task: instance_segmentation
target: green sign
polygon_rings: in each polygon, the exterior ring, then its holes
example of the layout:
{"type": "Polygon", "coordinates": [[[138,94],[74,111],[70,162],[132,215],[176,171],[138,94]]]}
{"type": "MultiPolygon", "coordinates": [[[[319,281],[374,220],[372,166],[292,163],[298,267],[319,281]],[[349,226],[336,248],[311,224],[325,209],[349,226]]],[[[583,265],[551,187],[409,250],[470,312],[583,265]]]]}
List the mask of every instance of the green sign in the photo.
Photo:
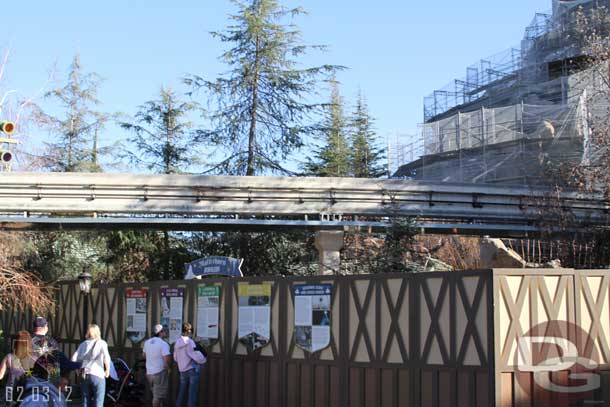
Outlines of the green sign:
{"type": "Polygon", "coordinates": [[[201,297],[207,297],[212,296],[219,297],[220,293],[220,287],[218,286],[202,286],[198,287],[198,296],[201,297]]]}

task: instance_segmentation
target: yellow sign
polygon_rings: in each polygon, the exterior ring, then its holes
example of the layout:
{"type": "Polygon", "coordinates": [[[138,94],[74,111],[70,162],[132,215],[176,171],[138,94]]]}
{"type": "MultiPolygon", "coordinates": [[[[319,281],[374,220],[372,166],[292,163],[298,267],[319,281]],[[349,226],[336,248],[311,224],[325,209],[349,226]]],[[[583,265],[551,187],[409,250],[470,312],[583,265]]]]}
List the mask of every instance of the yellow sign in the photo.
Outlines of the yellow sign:
{"type": "Polygon", "coordinates": [[[254,285],[250,284],[238,284],[238,296],[242,297],[255,296],[266,296],[271,297],[271,284],[258,284],[254,285]]]}

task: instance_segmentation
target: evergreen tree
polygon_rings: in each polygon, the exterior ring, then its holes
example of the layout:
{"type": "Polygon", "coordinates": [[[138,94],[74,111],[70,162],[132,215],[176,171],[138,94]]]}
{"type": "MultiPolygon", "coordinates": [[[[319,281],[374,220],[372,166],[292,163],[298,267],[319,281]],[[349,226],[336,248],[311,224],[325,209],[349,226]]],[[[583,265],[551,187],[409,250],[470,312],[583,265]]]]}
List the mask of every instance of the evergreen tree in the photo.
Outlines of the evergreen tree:
{"type": "Polygon", "coordinates": [[[222,54],[220,59],[230,68],[224,76],[211,81],[196,75],[187,76],[184,82],[191,87],[191,94],[200,90],[209,93],[213,107],[209,115],[213,128],[199,132],[201,139],[224,148],[229,155],[211,170],[218,172],[250,176],[265,170],[284,171],[279,161],[303,145],[303,137],[313,131],[315,127],[307,123],[321,105],[303,102],[309,100],[315,91],[318,78],[339,68],[329,65],[300,69],[297,60],[312,48],[317,49],[324,48],[319,46],[306,46],[300,43],[300,33],[294,25],[282,23],[287,18],[303,14],[302,8],[287,8],[280,5],[277,0],[231,0],[240,9],[236,15],[230,16],[233,23],[224,31],[211,34],[225,43],[231,44],[231,48],[222,54]]]}
{"type": "Polygon", "coordinates": [[[171,88],[162,88],[159,95],[159,99],[149,101],[142,105],[136,114],[134,123],[120,122],[122,128],[133,133],[133,137],[128,140],[135,146],[137,152],[128,152],[129,157],[137,164],[144,165],[150,170],[165,174],[178,173],[184,171],[191,165],[196,162],[196,150],[193,145],[193,139],[191,133],[192,124],[187,120],[187,115],[197,108],[195,104],[182,101],[171,88]]]}
{"type": "Polygon", "coordinates": [[[63,112],[63,116],[55,116],[42,112],[38,112],[40,122],[58,137],[55,143],[46,143],[47,151],[45,159],[45,166],[54,171],[68,172],[89,171],[93,172],[100,171],[99,155],[107,152],[107,149],[100,149],[98,135],[110,117],[106,114],[97,111],[92,108],[100,104],[97,96],[101,80],[100,76],[95,73],[84,73],[79,54],[76,54],[70,66],[67,83],[63,87],[47,92],[46,97],[57,101],[63,112]]]}
{"type": "MultiPolygon", "coordinates": [[[[95,73],[85,73],[78,53],[72,60],[65,85],[45,93],[46,98],[56,102],[58,114],[52,115],[43,111],[37,106],[34,115],[36,120],[56,136],[53,142],[45,143],[45,152],[41,162],[42,166],[53,171],[66,172],[101,172],[100,156],[107,154],[111,147],[100,147],[99,135],[111,116],[94,108],[101,104],[97,96],[102,79],[95,73]]],[[[28,236],[29,249],[24,254],[24,264],[37,271],[44,280],[50,281],[67,278],[75,278],[87,265],[95,276],[103,266],[99,261],[101,251],[105,244],[103,239],[98,232],[73,232],[59,231],[47,233],[35,233],[28,236]]]]}
{"type": "Polygon", "coordinates": [[[385,150],[376,146],[376,134],[373,128],[373,120],[369,113],[367,104],[362,94],[359,94],[353,115],[351,119],[351,164],[353,177],[362,178],[377,178],[387,174],[387,170],[384,162],[385,156],[385,150]]]}
{"type": "MultiPolygon", "coordinates": [[[[195,104],[181,101],[171,88],[161,88],[159,99],[149,101],[140,107],[135,117],[135,123],[121,122],[121,127],[135,134],[129,140],[137,149],[136,153],[127,153],[135,163],[147,165],[148,169],[161,173],[168,174],[183,172],[196,161],[196,153],[190,131],[192,125],[186,118],[188,114],[196,108],[195,104]]],[[[163,278],[168,279],[175,276],[176,268],[181,266],[178,257],[183,248],[180,239],[166,231],[162,231],[162,240],[157,242],[161,248],[159,257],[163,265],[163,278]]],[[[146,239],[151,237],[146,234],[125,235],[134,238],[140,237],[146,239]]],[[[124,243],[123,239],[117,239],[112,240],[124,243]]],[[[157,262],[150,262],[150,266],[154,267],[157,262]]],[[[133,242],[129,247],[134,247],[133,242]]]]}
{"type": "Polygon", "coordinates": [[[347,124],[344,115],[344,103],[339,90],[339,85],[334,76],[331,82],[331,100],[326,110],[326,115],[322,129],[323,145],[315,154],[314,158],[308,161],[305,166],[307,172],[314,175],[324,177],[345,177],[350,175],[350,155],[347,137],[347,124]]]}

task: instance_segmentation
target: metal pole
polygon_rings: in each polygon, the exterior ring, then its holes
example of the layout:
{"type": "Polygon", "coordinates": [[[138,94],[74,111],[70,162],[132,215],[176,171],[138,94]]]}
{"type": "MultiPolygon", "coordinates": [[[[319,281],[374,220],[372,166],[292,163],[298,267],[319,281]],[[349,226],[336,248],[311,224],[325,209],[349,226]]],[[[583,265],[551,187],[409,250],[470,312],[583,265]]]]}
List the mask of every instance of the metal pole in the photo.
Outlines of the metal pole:
{"type": "Polygon", "coordinates": [[[456,136],[457,139],[456,144],[458,150],[459,170],[459,177],[460,183],[464,181],[463,167],[462,146],[462,117],[461,112],[458,111],[457,117],[456,136]]]}
{"type": "MultiPolygon", "coordinates": [[[[481,117],[481,140],[483,156],[483,169],[486,173],[488,169],[486,153],[487,123],[485,113],[485,108],[481,106],[481,113],[480,111],[481,117]]],[[[483,182],[485,182],[485,178],[483,178],[483,182]]]]}
{"type": "Polygon", "coordinates": [[[81,333],[82,340],[86,340],[86,333],[89,322],[88,321],[88,303],[89,299],[87,293],[83,293],[83,302],[84,300],[83,309],[83,324],[82,335],[81,333]]]}

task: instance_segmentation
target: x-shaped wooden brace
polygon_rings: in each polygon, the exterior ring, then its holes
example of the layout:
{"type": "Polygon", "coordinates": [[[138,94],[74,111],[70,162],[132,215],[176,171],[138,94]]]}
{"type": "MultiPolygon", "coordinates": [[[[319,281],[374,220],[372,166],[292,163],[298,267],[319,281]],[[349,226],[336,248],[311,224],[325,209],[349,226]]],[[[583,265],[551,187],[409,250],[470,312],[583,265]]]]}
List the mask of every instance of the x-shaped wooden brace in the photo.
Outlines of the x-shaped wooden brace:
{"type": "MultiPolygon", "coordinates": [[[[104,301],[106,306],[104,309],[105,312],[100,313],[103,319],[106,313],[106,318],[111,319],[113,318],[114,311],[117,305],[118,289],[115,289],[112,296],[112,302],[110,299],[109,292],[109,288],[104,289],[100,289],[100,297],[103,293],[105,300],[101,302],[103,305],[104,301]]],[[[103,338],[108,338],[112,337],[114,343],[118,343],[116,328],[114,323],[105,323],[105,330],[103,333],[103,338]],[[112,336],[110,335],[112,332],[112,336]]]]}
{"type": "MultiPolygon", "coordinates": [[[[520,323],[519,318],[524,302],[529,291],[530,276],[523,276],[517,295],[517,299],[514,303],[505,276],[499,276],[500,287],[500,291],[509,315],[510,323],[502,348],[501,356],[500,360],[503,366],[507,366],[509,361],[508,360],[512,344],[516,342],[519,337],[523,336],[523,331],[520,323]]],[[[517,352],[521,352],[517,342],[517,352]]]]}
{"type": "Polygon", "coordinates": [[[355,360],[360,344],[360,339],[364,336],[365,345],[366,345],[369,357],[369,360],[373,361],[375,357],[374,351],[366,324],[366,315],[370,305],[375,286],[374,280],[369,280],[369,284],[365,296],[364,302],[361,304],[355,281],[350,281],[349,284],[352,294],[356,312],[358,317],[358,324],[354,339],[353,346],[350,355],[350,360],[355,360]]]}
{"type": "MultiPolygon", "coordinates": [[[[565,297],[568,285],[572,281],[570,276],[561,276],[559,279],[556,290],[552,298],[545,283],[545,278],[542,276],[535,276],[537,277],[532,277],[537,286],[537,290],[540,296],[544,309],[549,321],[555,321],[562,322],[568,319],[559,315],[564,297],[565,297]]],[[[558,336],[570,339],[575,334],[572,332],[551,332],[551,328],[561,330],[563,324],[548,324],[545,328],[545,332],[536,332],[535,336],[558,336]]],[[[533,320],[531,325],[536,325],[541,321],[533,320]]],[[[540,349],[546,349],[550,351],[552,347],[543,347],[540,349]]],[[[569,328],[569,324],[565,324],[566,328],[569,328]]],[[[533,318],[537,318],[537,315],[533,315],[533,318]]],[[[565,307],[569,310],[569,305],[565,307]]]]}
{"type": "Polygon", "coordinates": [[[463,279],[459,278],[456,283],[460,298],[467,318],[467,322],[459,351],[458,350],[457,364],[463,364],[471,340],[473,340],[482,366],[487,363],[487,356],[484,349],[480,334],[476,327],[477,315],[483,294],[485,291],[484,287],[486,282],[485,278],[479,277],[476,290],[475,295],[471,304],[468,298],[463,279]]]}
{"type": "MultiPolygon", "coordinates": [[[[55,334],[60,336],[64,328],[66,333],[69,334],[68,318],[66,318],[66,314],[69,306],[65,305],[60,311],[58,308],[57,316],[61,315],[61,318],[58,318],[59,322],[55,328],[57,330],[55,334]]],[[[57,303],[58,304],[67,304],[71,294],[73,286],[71,285],[67,287],[67,291],[64,291],[62,286],[58,291],[59,295],[59,299],[57,303]]]]}
{"type": "MultiPolygon", "coordinates": [[[[79,315],[83,305],[83,301],[87,301],[90,295],[77,295],[76,290],[77,285],[70,285],[68,291],[68,300],[66,304],[70,304],[70,298],[73,298],[74,308],[79,315]]],[[[66,330],[68,337],[75,338],[80,338],[80,333],[85,331],[86,327],[82,326],[82,322],[83,322],[81,318],[73,318],[72,324],[70,325],[70,329],[66,330]]],[[[65,317],[67,310],[71,310],[70,309],[69,305],[64,309],[64,319],[67,320],[65,317]]]]}
{"type": "Polygon", "coordinates": [[[388,287],[388,280],[383,279],[381,282],[389,313],[391,319],[387,338],[383,350],[382,361],[387,362],[388,357],[391,349],[392,340],[395,338],[400,350],[403,363],[406,363],[409,359],[408,351],[404,342],[404,338],[400,329],[400,314],[405,298],[405,294],[409,284],[407,279],[402,279],[395,305],[388,287]]]}
{"type": "Polygon", "coordinates": [[[421,291],[423,294],[430,317],[430,325],[422,352],[420,356],[425,363],[428,359],[428,355],[430,351],[434,338],[436,338],[439,345],[439,347],[444,363],[447,364],[450,362],[450,356],[445,342],[443,339],[442,333],[439,322],[442,309],[445,301],[448,296],[446,295],[449,285],[449,278],[443,278],[442,282],[436,302],[433,301],[427,282],[427,279],[423,279],[421,283],[421,291]]]}
{"type": "Polygon", "coordinates": [[[601,320],[610,282],[610,276],[603,276],[600,286],[601,287],[596,299],[594,299],[587,281],[585,277],[581,277],[581,289],[584,296],[591,320],[591,325],[584,349],[584,355],[591,355],[593,350],[594,341],[598,341],[600,349],[603,354],[603,360],[606,361],[610,360],[610,350],[608,347],[608,341],[601,326],[601,320]]]}

